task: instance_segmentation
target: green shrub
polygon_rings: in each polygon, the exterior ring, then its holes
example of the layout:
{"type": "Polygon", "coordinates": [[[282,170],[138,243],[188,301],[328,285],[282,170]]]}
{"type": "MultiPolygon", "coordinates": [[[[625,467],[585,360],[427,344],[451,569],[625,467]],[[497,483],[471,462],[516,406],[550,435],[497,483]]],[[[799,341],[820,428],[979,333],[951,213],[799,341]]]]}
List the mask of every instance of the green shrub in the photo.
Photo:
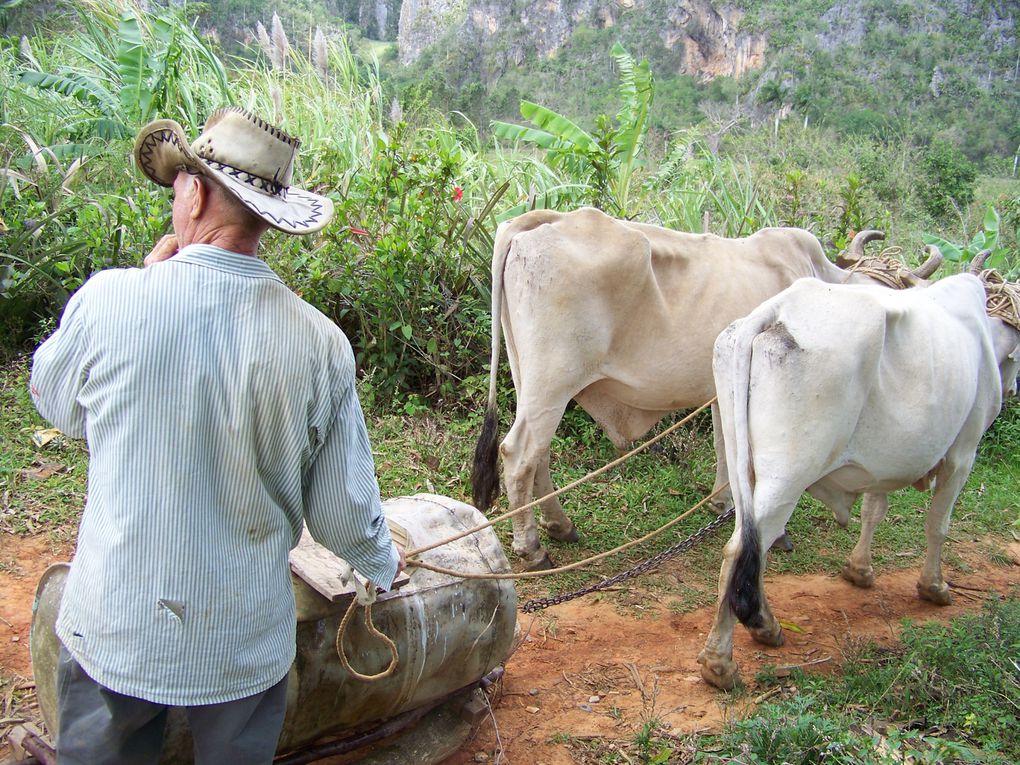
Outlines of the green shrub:
{"type": "Polygon", "coordinates": [[[929,145],[922,157],[922,167],[926,183],[920,187],[921,198],[927,211],[936,219],[944,218],[955,210],[962,210],[973,200],[977,170],[974,164],[967,159],[959,149],[944,141],[936,140],[929,145]]]}
{"type": "Polygon", "coordinates": [[[458,380],[477,371],[490,343],[488,292],[479,288],[487,278],[490,250],[473,246],[469,239],[485,231],[474,224],[468,232],[469,210],[462,185],[464,156],[457,145],[438,133],[407,136],[399,129],[389,139],[380,136],[377,155],[366,170],[352,177],[347,188],[335,194],[336,216],[320,246],[311,248],[307,242],[277,241],[283,252],[272,261],[294,288],[338,323],[353,342],[361,369],[371,372],[376,395],[387,401],[416,391],[434,399],[452,400],[458,380]]]}
{"type": "Polygon", "coordinates": [[[0,178],[0,217],[7,229],[2,235],[0,253],[0,358],[9,357],[52,327],[69,297],[89,276],[100,269],[139,264],[164,229],[170,216],[164,193],[151,184],[137,186],[132,169],[114,161],[113,166],[100,158],[78,160],[65,167],[50,153],[39,150],[29,170],[21,171],[14,163],[0,178]],[[100,183],[92,183],[85,177],[94,172],[100,183]]]}

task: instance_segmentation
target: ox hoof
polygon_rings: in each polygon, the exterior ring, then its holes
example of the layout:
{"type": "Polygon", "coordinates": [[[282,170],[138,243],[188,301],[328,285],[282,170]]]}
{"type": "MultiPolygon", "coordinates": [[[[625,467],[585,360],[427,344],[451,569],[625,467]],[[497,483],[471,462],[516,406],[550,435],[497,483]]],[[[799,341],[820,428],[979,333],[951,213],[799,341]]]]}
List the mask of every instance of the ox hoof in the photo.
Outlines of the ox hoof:
{"type": "Polygon", "coordinates": [[[772,543],[770,550],[777,550],[785,552],[791,552],[794,550],[794,546],[788,534],[784,531],[782,535],[772,543]]]}
{"type": "Polygon", "coordinates": [[[729,691],[741,684],[738,669],[736,663],[729,659],[721,658],[709,658],[703,650],[697,660],[701,667],[701,676],[706,683],[722,690],[729,691]]]}
{"type": "Polygon", "coordinates": [[[540,571],[552,569],[554,567],[554,563],[546,551],[542,550],[531,556],[523,556],[523,569],[526,571],[540,571]]]}
{"type": "Polygon", "coordinates": [[[771,628],[748,628],[749,633],[756,642],[766,645],[776,647],[784,645],[784,638],[782,629],[777,623],[775,627],[771,628]]]}
{"type": "Polygon", "coordinates": [[[565,533],[561,531],[559,532],[550,530],[549,535],[555,540],[572,544],[576,542],[580,542],[580,535],[577,531],[577,526],[570,526],[570,530],[565,533]]]}
{"type": "Polygon", "coordinates": [[[944,582],[940,585],[925,585],[919,582],[917,585],[918,594],[921,599],[929,601],[937,605],[944,606],[952,604],[952,595],[948,586],[944,582]]]}
{"type": "Polygon", "coordinates": [[[732,509],[734,506],[732,499],[719,497],[709,502],[710,509],[717,515],[720,516],[732,509]]]}
{"type": "Polygon", "coordinates": [[[549,526],[545,527],[548,534],[555,539],[567,543],[576,543],[581,539],[575,525],[571,524],[570,529],[564,532],[557,526],[549,526]]]}
{"type": "Polygon", "coordinates": [[[850,583],[861,588],[871,588],[874,584],[874,573],[873,568],[869,567],[865,569],[853,566],[847,563],[841,571],[841,576],[850,583]]]}

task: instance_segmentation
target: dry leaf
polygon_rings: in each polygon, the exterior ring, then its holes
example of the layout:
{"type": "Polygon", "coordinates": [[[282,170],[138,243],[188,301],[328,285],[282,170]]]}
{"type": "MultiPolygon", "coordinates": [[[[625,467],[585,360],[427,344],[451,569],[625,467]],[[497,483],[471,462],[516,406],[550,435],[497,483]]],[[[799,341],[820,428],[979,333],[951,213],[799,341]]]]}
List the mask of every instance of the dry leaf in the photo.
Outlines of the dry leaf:
{"type": "Polygon", "coordinates": [[[23,470],[22,475],[28,478],[39,480],[44,480],[55,474],[60,473],[67,472],[68,469],[66,465],[57,463],[47,463],[43,462],[32,468],[23,470]]]}

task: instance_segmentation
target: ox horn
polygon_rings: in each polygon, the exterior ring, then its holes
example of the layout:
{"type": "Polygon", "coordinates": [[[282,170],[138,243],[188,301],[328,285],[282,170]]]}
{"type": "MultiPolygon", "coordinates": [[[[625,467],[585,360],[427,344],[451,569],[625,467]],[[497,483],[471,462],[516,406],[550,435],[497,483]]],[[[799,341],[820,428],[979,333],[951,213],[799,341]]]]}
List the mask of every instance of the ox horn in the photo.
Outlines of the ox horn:
{"type": "Polygon", "coordinates": [[[856,234],[845,252],[836,258],[836,263],[841,267],[848,267],[859,261],[864,255],[864,251],[865,245],[869,242],[877,240],[882,240],[886,237],[882,231],[874,230],[863,230],[856,234]]]}
{"type": "Polygon", "coordinates": [[[990,249],[986,249],[975,255],[971,262],[968,272],[976,276],[980,276],[985,262],[992,252],[990,249]]]}
{"type": "Polygon", "coordinates": [[[941,265],[943,261],[943,256],[939,248],[932,244],[930,244],[925,247],[928,257],[921,265],[911,271],[913,275],[921,279],[927,279],[934,274],[941,265]]]}

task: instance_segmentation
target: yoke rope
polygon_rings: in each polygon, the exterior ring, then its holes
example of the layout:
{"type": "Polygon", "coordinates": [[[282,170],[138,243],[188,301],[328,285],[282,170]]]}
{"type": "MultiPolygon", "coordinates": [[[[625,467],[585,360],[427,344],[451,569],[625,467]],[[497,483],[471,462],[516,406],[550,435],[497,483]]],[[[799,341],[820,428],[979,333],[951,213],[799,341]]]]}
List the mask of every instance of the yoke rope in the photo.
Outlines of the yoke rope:
{"type": "MultiPolygon", "coordinates": [[[[582,484],[615,467],[628,459],[653,445],[688,422],[718,400],[714,397],[681,420],[624,455],[596,470],[540,498],[507,512],[465,531],[436,542],[407,551],[406,555],[408,568],[412,565],[411,557],[436,548],[490,527],[507,518],[517,515],[582,484]]],[[[421,565],[416,560],[414,565],[421,565]]]]}
{"type": "Polygon", "coordinates": [[[1001,274],[995,269],[988,269],[980,272],[980,277],[985,287],[986,295],[986,311],[989,315],[1000,319],[1020,331],[1020,284],[1007,282],[1001,274]]]}
{"type": "Polygon", "coordinates": [[[911,286],[910,281],[918,279],[916,275],[901,261],[896,257],[902,251],[900,247],[889,247],[882,251],[881,255],[870,257],[862,257],[853,263],[846,269],[848,273],[861,273],[893,289],[906,289],[911,286]]]}
{"type": "Polygon", "coordinates": [[[686,518],[730,486],[726,483],[677,517],[658,528],[639,538],[623,544],[617,547],[582,560],[559,567],[542,571],[498,573],[461,572],[416,560],[407,560],[407,567],[414,566],[438,573],[464,579],[491,579],[498,580],[539,578],[577,569],[633,547],[657,536],[686,518]]]}
{"type": "MultiPolygon", "coordinates": [[[[713,398],[678,422],[619,458],[556,491],[472,528],[431,544],[405,552],[407,568],[416,567],[463,579],[522,579],[548,576],[576,569],[623,551],[654,537],[680,522],[727,488],[728,483],[705,497],[685,512],[645,536],[583,560],[545,571],[514,573],[489,573],[461,572],[429,564],[412,557],[491,527],[496,523],[530,509],[600,475],[653,445],[689,421],[718,399],[713,398]]],[[[399,655],[394,641],[376,628],[372,620],[371,611],[375,597],[374,584],[353,598],[338,628],[336,636],[336,651],[342,665],[355,679],[371,682],[391,676],[399,665],[399,655]],[[370,633],[385,643],[391,655],[390,665],[379,673],[368,675],[359,672],[352,667],[343,647],[343,637],[358,604],[364,600],[366,627],[370,633]]],[[[355,585],[360,584],[355,575],[355,585]]]]}

